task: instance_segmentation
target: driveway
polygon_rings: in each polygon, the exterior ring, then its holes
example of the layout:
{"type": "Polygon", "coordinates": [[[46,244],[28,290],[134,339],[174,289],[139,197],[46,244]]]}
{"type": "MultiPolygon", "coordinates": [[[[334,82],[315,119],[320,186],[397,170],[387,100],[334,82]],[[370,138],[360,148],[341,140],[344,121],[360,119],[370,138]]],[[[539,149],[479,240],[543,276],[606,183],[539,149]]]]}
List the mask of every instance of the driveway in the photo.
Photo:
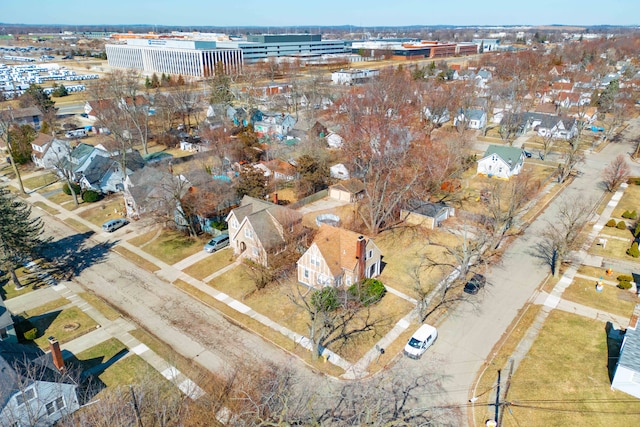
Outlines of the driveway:
{"type": "MultiPolygon", "coordinates": [[[[473,303],[464,303],[455,308],[438,327],[439,331],[438,342],[418,361],[403,360],[393,368],[397,375],[409,375],[417,370],[426,372],[433,369],[434,365],[440,366],[446,394],[437,396],[426,396],[424,404],[442,404],[453,405],[461,410],[467,406],[470,392],[477,374],[491,357],[492,350],[503,334],[516,318],[520,309],[535,296],[537,287],[548,274],[549,268],[528,252],[538,242],[546,224],[557,216],[558,208],[563,198],[574,197],[599,199],[603,195],[602,170],[619,154],[626,154],[633,150],[630,142],[611,143],[600,153],[589,154],[585,163],[579,167],[584,173],[573,181],[526,230],[524,235],[512,242],[505,252],[502,261],[487,272],[488,284],[484,291],[472,298],[473,303]]],[[[629,141],[639,133],[640,120],[636,120],[624,141],[629,141]]],[[[630,162],[634,176],[640,174],[640,165],[630,162]]],[[[497,370],[503,366],[489,366],[488,370],[497,370]]]]}

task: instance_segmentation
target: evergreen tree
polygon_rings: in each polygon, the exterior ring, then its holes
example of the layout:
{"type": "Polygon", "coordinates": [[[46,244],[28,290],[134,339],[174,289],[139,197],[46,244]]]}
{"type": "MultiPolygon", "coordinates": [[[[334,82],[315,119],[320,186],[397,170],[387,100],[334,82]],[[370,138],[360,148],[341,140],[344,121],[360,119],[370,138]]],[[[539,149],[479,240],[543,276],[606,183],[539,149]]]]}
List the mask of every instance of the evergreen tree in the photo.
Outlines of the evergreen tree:
{"type": "Polygon", "coordinates": [[[185,84],[185,81],[182,75],[181,74],[178,76],[177,83],[175,83],[179,86],[181,86],[185,84]]]}
{"type": "Polygon", "coordinates": [[[4,188],[0,188],[0,268],[9,273],[16,288],[22,287],[15,272],[16,267],[34,255],[44,242],[42,238],[43,225],[40,218],[31,218],[31,208],[22,200],[16,197],[4,188]]]}
{"type": "Polygon", "coordinates": [[[236,190],[239,197],[241,198],[245,195],[260,199],[264,199],[267,194],[267,177],[264,176],[264,172],[260,169],[249,166],[240,171],[238,183],[236,190]]]}
{"type": "Polygon", "coordinates": [[[155,73],[153,73],[151,79],[151,86],[152,88],[156,88],[160,87],[160,81],[157,74],[155,73]]]}
{"type": "Polygon", "coordinates": [[[152,83],[149,77],[147,76],[146,75],[144,85],[146,89],[152,88],[152,83]]]}
{"type": "Polygon", "coordinates": [[[20,106],[24,108],[25,107],[34,106],[40,109],[41,113],[45,114],[55,111],[55,102],[51,99],[50,95],[45,92],[41,86],[35,84],[31,84],[24,94],[20,96],[19,101],[20,106]]]}
{"type": "Polygon", "coordinates": [[[69,95],[68,91],[64,84],[59,84],[61,85],[54,84],[54,89],[52,92],[52,96],[57,97],[64,97],[69,95]]]}
{"type": "Polygon", "coordinates": [[[234,97],[231,91],[231,78],[225,73],[223,64],[219,61],[215,66],[215,72],[213,77],[210,81],[210,87],[211,91],[210,100],[210,104],[230,104],[234,97]]]}

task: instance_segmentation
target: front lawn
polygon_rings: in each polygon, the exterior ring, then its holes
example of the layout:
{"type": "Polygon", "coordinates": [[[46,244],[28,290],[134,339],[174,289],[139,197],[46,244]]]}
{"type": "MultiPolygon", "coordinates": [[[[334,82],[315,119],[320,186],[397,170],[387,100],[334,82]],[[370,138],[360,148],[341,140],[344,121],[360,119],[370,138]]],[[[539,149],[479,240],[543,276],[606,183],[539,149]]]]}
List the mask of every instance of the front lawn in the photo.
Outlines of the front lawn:
{"type": "MultiPolygon", "coordinates": [[[[209,235],[196,238],[190,237],[182,233],[172,230],[161,230],[163,231],[150,241],[146,239],[145,244],[139,246],[146,252],[171,265],[184,259],[202,250],[204,246],[210,238],[209,235]]],[[[135,244],[136,239],[131,239],[130,243],[135,244]]],[[[146,234],[157,233],[153,231],[146,234]]]]}
{"type": "Polygon", "coordinates": [[[204,259],[190,266],[183,271],[187,274],[199,280],[201,280],[207,277],[213,273],[229,265],[233,262],[233,250],[229,249],[225,249],[216,252],[208,256],[204,259]]]}
{"type": "Polygon", "coordinates": [[[57,182],[60,179],[55,174],[51,173],[45,173],[23,180],[24,187],[34,190],[47,185],[57,182]]]}
{"type": "Polygon", "coordinates": [[[99,227],[107,221],[113,219],[125,217],[124,204],[122,197],[114,197],[102,202],[98,202],[95,207],[87,210],[80,213],[80,217],[90,222],[99,227]]]}
{"type": "Polygon", "coordinates": [[[612,214],[616,218],[621,218],[622,214],[627,210],[631,211],[636,210],[636,212],[640,214],[640,185],[636,184],[636,178],[634,178],[629,180],[629,185],[625,190],[622,197],[618,203],[612,214]]]}
{"type": "Polygon", "coordinates": [[[607,238],[606,245],[604,248],[599,243],[597,239],[594,242],[588,252],[593,255],[620,259],[628,261],[638,260],[626,254],[627,249],[629,249],[631,245],[631,241],[625,241],[612,238],[607,238]]]}
{"type": "Polygon", "coordinates": [[[49,347],[48,337],[53,336],[61,343],[70,341],[95,329],[97,323],[80,309],[76,307],[72,307],[61,311],[54,311],[37,316],[33,316],[28,319],[38,331],[37,337],[34,341],[39,347],[45,349],[49,347]]]}
{"type": "MultiPolygon", "coordinates": [[[[635,410],[629,409],[630,397],[625,393],[611,391],[608,373],[609,356],[604,322],[586,318],[573,314],[554,310],[549,315],[531,349],[512,377],[508,398],[512,404],[506,408],[505,418],[506,426],[528,425],[533,426],[632,426],[637,425],[638,416],[635,410]]],[[[493,414],[493,409],[488,409],[488,413],[493,414]]]]}
{"type": "MultiPolygon", "coordinates": [[[[633,293],[627,290],[623,290],[611,285],[604,284],[602,292],[597,292],[595,288],[596,284],[594,280],[575,278],[571,285],[565,290],[562,296],[565,299],[600,310],[626,317],[630,317],[633,312],[636,303],[636,299],[633,293]]],[[[607,280],[616,280],[610,278],[607,280]]]]}

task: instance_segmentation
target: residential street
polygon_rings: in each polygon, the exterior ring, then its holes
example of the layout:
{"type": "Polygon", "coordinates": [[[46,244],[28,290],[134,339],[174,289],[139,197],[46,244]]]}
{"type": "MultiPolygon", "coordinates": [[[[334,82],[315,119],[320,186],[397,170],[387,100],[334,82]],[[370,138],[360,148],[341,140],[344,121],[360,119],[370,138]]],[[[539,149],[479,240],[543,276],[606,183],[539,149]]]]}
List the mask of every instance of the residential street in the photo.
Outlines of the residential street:
{"type": "MultiPolygon", "coordinates": [[[[405,358],[392,368],[397,375],[413,375],[417,372],[433,370],[434,365],[439,367],[444,376],[444,386],[447,392],[446,396],[437,396],[434,403],[432,396],[425,396],[424,405],[437,403],[456,406],[465,411],[476,376],[490,357],[492,349],[512,322],[516,319],[519,310],[529,301],[533,301],[537,295],[536,290],[549,271],[549,267],[530,254],[530,250],[540,239],[540,235],[547,223],[555,218],[562,199],[571,197],[600,199],[604,190],[601,177],[603,169],[619,154],[625,154],[635,176],[640,175],[640,165],[631,162],[627,153],[633,150],[630,140],[640,134],[640,119],[635,119],[625,133],[624,142],[608,144],[601,153],[587,154],[586,162],[578,167],[584,173],[577,177],[526,230],[524,235],[513,241],[506,251],[500,264],[493,267],[487,273],[488,285],[484,292],[474,296],[477,304],[464,303],[455,308],[439,326],[438,342],[418,361],[405,358]]],[[[500,370],[503,366],[488,366],[489,370],[500,370]]]]}

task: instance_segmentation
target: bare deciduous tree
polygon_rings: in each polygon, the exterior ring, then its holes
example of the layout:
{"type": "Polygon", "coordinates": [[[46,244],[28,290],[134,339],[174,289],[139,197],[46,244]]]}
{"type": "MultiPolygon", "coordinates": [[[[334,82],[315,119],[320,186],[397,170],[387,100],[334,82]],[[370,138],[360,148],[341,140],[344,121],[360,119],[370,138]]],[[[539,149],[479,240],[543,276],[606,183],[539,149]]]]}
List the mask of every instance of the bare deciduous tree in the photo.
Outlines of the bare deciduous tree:
{"type": "Polygon", "coordinates": [[[577,165],[584,162],[585,156],[583,152],[579,146],[579,142],[577,138],[574,138],[569,141],[569,146],[564,154],[563,162],[558,165],[558,182],[563,183],[575,169],[577,165]]]}
{"type": "Polygon", "coordinates": [[[629,166],[625,159],[624,155],[620,154],[603,170],[603,177],[605,185],[608,191],[611,192],[615,191],[621,183],[625,182],[629,176],[630,172],[629,166]]]}

